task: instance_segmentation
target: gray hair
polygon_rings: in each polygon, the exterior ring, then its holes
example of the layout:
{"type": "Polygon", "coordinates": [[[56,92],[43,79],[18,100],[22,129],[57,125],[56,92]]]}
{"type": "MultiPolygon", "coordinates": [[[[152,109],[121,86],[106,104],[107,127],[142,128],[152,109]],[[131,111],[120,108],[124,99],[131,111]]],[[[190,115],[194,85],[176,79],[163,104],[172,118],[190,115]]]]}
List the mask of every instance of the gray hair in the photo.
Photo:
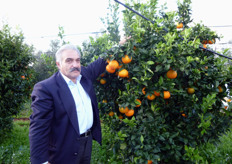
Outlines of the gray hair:
{"type": "Polygon", "coordinates": [[[61,59],[63,51],[68,50],[75,50],[79,55],[81,58],[81,54],[77,47],[77,46],[70,44],[66,44],[62,46],[57,50],[56,55],[56,60],[57,62],[61,62],[61,59]]]}

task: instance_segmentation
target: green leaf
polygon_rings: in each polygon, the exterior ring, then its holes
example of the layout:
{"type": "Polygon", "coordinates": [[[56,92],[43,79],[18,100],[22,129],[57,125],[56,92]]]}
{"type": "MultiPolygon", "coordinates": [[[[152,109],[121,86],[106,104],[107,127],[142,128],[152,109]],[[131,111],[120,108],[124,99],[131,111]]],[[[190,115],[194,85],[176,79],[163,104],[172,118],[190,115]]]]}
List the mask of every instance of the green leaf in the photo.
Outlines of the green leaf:
{"type": "Polygon", "coordinates": [[[161,70],[162,66],[161,65],[157,65],[156,68],[155,72],[159,72],[157,71],[161,70]]]}
{"type": "Polygon", "coordinates": [[[140,140],[143,145],[144,138],[143,135],[141,135],[140,140]]]}
{"type": "Polygon", "coordinates": [[[149,65],[153,65],[155,63],[152,61],[147,61],[148,66],[149,65]]]}
{"type": "Polygon", "coordinates": [[[126,143],[121,143],[120,146],[121,151],[122,150],[126,149],[127,145],[126,143]]]}

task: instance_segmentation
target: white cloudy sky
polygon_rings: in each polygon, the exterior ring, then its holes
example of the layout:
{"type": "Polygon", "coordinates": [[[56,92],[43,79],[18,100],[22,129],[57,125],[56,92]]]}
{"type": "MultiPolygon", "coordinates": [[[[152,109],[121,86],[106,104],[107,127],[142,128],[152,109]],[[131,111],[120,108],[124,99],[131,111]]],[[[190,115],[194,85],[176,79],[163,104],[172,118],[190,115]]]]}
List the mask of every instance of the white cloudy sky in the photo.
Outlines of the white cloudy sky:
{"type": "MultiPolygon", "coordinates": [[[[60,26],[64,27],[65,34],[82,34],[80,35],[73,35],[66,38],[66,40],[76,44],[81,44],[83,40],[88,38],[89,34],[84,34],[82,33],[96,32],[105,27],[104,26],[99,18],[104,17],[107,15],[108,0],[98,0],[100,1],[92,0],[48,0],[0,0],[0,26],[2,21],[7,22],[14,29],[17,25],[21,28],[28,43],[33,45],[38,49],[44,51],[49,48],[50,40],[55,39],[58,33],[58,27],[60,26]]],[[[228,40],[232,40],[232,19],[230,17],[232,14],[231,4],[229,0],[192,0],[192,15],[194,22],[198,23],[201,21],[208,26],[226,26],[231,25],[230,27],[212,27],[213,30],[225,37],[220,42],[228,42],[228,40]]],[[[159,4],[167,3],[169,10],[177,10],[177,0],[159,0],[159,4]]],[[[124,3],[125,3],[125,0],[119,0],[124,3]]]]}

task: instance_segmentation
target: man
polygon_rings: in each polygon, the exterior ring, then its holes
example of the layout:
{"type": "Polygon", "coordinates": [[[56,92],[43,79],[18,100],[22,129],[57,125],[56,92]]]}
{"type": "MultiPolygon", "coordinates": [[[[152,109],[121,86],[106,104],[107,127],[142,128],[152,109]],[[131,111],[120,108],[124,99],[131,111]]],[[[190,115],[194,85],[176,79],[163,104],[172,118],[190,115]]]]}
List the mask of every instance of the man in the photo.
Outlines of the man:
{"type": "Polygon", "coordinates": [[[81,55],[78,49],[72,45],[64,45],[56,52],[56,64],[59,69],[59,71],[49,78],[35,85],[32,94],[32,102],[31,106],[33,113],[30,117],[30,129],[29,133],[31,156],[31,164],[38,164],[46,163],[57,164],[81,164],[90,163],[92,147],[92,138],[101,143],[101,131],[98,106],[96,97],[93,86],[93,83],[100,74],[105,71],[106,61],[100,58],[86,67],[81,66],[81,55]]]}

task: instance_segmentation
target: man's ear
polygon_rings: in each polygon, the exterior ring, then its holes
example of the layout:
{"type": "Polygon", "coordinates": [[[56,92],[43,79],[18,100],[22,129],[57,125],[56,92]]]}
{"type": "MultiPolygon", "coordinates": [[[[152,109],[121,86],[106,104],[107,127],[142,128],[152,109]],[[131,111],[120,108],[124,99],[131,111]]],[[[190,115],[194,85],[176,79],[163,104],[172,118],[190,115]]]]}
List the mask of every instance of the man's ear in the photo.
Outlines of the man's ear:
{"type": "Polygon", "coordinates": [[[60,69],[60,67],[61,67],[59,62],[56,62],[57,67],[60,69]]]}

